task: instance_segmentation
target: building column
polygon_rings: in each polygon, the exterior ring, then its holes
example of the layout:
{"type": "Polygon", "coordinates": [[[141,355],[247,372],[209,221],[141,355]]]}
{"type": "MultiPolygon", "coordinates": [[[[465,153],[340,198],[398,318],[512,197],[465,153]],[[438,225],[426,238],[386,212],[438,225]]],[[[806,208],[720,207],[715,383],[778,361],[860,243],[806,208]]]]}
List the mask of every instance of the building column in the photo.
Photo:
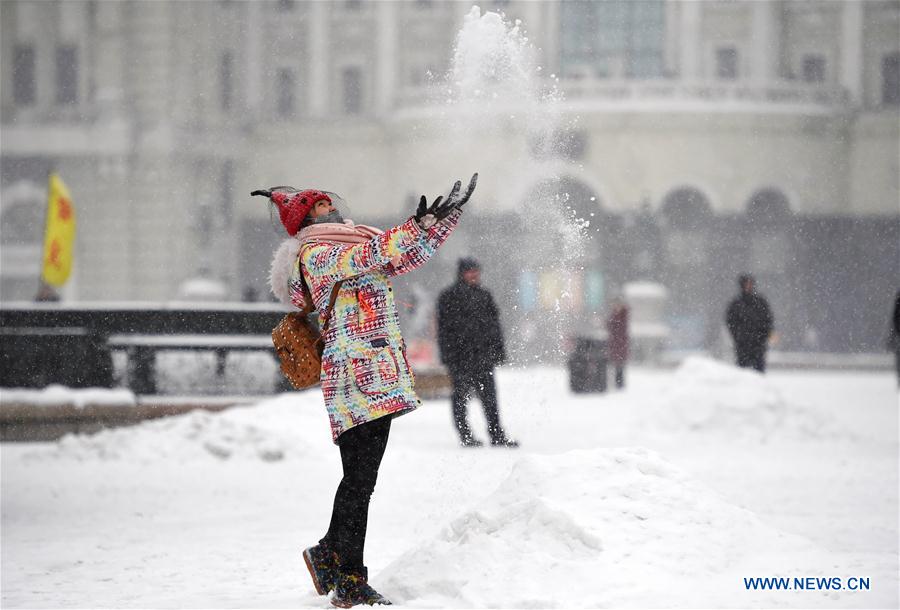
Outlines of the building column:
{"type": "Polygon", "coordinates": [[[377,31],[378,35],[376,55],[375,80],[375,110],[377,116],[384,116],[392,110],[395,100],[395,94],[398,88],[397,77],[397,63],[399,59],[397,52],[397,2],[379,2],[376,6],[377,31]]]}
{"type": "Polygon", "coordinates": [[[777,13],[781,9],[777,2],[771,0],[752,2],[752,36],[750,54],[750,79],[757,82],[764,83],[775,81],[780,77],[778,71],[780,60],[780,36],[777,13]]]}
{"type": "Polygon", "coordinates": [[[841,85],[847,89],[852,103],[861,103],[862,99],[863,63],[863,52],[862,39],[864,2],[844,2],[842,6],[841,29],[840,65],[839,80],[841,85]]]}
{"type": "Polygon", "coordinates": [[[678,74],[679,54],[679,30],[680,24],[678,3],[672,2],[665,2],[664,15],[663,60],[663,72],[662,76],[667,78],[678,74]]]}
{"type": "Polygon", "coordinates": [[[698,80],[702,77],[701,70],[701,31],[702,3],[694,1],[684,1],[679,4],[680,11],[679,32],[679,73],[681,80],[686,81],[698,80]]]}
{"type": "Polygon", "coordinates": [[[123,54],[126,43],[124,5],[117,3],[101,2],[96,4],[97,16],[97,26],[93,42],[96,50],[96,64],[91,67],[95,81],[95,101],[104,120],[108,121],[114,117],[119,118],[124,114],[125,96],[123,77],[125,68],[123,54]]]}
{"type": "Polygon", "coordinates": [[[248,115],[251,120],[258,120],[262,114],[262,104],[264,88],[268,92],[274,90],[270,83],[266,83],[263,78],[265,72],[262,62],[262,16],[263,4],[259,2],[249,2],[244,5],[247,11],[247,34],[245,60],[245,77],[244,81],[246,102],[248,115]]]}
{"type": "Polygon", "coordinates": [[[310,97],[310,115],[317,118],[325,117],[328,113],[328,100],[330,63],[329,50],[330,41],[329,32],[329,2],[310,2],[308,6],[310,13],[308,28],[309,38],[309,51],[310,97]]]}
{"type": "Polygon", "coordinates": [[[524,23],[529,24],[534,24],[537,34],[538,46],[542,55],[538,64],[544,67],[543,77],[547,78],[551,74],[559,75],[561,71],[560,52],[560,18],[561,2],[538,2],[524,4],[522,11],[528,11],[524,23]]]}

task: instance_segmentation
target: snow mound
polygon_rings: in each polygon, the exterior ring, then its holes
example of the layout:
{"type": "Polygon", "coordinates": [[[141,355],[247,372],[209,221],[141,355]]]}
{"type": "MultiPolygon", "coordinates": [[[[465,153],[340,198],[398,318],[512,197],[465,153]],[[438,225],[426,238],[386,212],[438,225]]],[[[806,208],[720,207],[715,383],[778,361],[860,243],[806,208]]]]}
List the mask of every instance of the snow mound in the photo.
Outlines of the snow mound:
{"type": "Polygon", "coordinates": [[[101,460],[149,461],[163,459],[185,462],[198,459],[247,459],[277,462],[292,456],[307,456],[311,451],[324,452],[330,440],[325,410],[312,392],[286,395],[253,406],[232,408],[218,413],[197,410],[181,415],[146,421],[134,426],[104,430],[92,435],[69,434],[47,448],[30,453],[29,458],[48,458],[73,459],[81,461],[101,460]],[[324,425],[325,429],[314,434],[303,434],[306,428],[324,425]],[[324,437],[325,441],[309,441],[314,436],[324,437]]]}
{"type": "Polygon", "coordinates": [[[829,415],[797,402],[789,402],[778,388],[765,376],[756,372],[702,357],[689,357],[676,371],[669,389],[659,403],[659,415],[666,426],[699,431],[720,431],[739,436],[749,436],[765,440],[775,434],[813,438],[843,436],[848,434],[847,430],[837,428],[829,415]]]}
{"type": "MultiPolygon", "coordinates": [[[[577,450],[562,455],[521,458],[493,493],[449,523],[438,536],[411,549],[387,567],[377,579],[396,601],[418,607],[450,605],[454,607],[605,607],[634,602],[636,591],[646,590],[646,599],[688,600],[699,592],[708,600],[716,575],[760,554],[805,552],[814,547],[804,539],[782,533],[763,523],[755,514],[726,502],[716,493],[694,481],[654,453],[642,448],[577,450]],[[697,579],[706,579],[700,588],[697,579]]],[[[736,584],[728,577],[727,590],[736,584]]]]}

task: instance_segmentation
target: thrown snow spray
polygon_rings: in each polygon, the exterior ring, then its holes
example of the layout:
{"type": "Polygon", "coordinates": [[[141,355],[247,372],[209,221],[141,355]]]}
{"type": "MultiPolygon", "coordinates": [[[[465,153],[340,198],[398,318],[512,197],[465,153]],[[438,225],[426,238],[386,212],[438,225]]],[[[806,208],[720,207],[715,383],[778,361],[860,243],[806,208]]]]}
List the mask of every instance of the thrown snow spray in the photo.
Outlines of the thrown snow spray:
{"type": "Polygon", "coordinates": [[[447,132],[448,147],[464,146],[459,155],[477,156],[482,177],[501,187],[494,189],[493,200],[479,200],[478,214],[515,217],[519,222],[501,222],[502,230],[477,236],[497,246],[493,251],[505,257],[504,264],[520,273],[515,284],[501,287],[518,295],[508,320],[516,326],[508,329],[513,349],[528,360],[559,360],[561,344],[560,338],[571,332],[579,294],[589,221],[579,217],[562,180],[562,172],[573,173],[581,170],[565,162],[567,139],[559,136],[574,125],[563,119],[560,104],[562,98],[555,75],[545,79],[537,62],[537,51],[529,41],[519,20],[511,24],[503,15],[471,7],[457,36],[450,73],[435,86],[432,103],[440,108],[439,122],[447,132]]]}

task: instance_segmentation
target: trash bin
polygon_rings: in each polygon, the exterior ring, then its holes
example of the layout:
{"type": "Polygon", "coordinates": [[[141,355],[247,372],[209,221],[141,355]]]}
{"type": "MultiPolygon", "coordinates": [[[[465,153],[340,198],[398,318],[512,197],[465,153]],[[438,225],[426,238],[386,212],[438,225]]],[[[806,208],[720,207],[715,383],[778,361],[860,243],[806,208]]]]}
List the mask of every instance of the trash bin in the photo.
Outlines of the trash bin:
{"type": "Polygon", "coordinates": [[[569,358],[568,363],[570,378],[570,388],[574,393],[605,392],[607,388],[607,344],[605,340],[588,337],[576,337],[574,349],[569,358]]]}

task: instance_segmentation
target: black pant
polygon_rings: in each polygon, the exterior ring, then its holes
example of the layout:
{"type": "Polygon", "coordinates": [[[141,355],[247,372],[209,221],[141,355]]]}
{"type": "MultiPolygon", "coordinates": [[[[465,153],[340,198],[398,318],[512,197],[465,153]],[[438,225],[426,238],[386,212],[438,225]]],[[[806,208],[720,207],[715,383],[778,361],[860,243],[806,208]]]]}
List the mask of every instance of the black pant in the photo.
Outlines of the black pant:
{"type": "Polygon", "coordinates": [[[386,416],[351,428],[338,437],[343,469],[343,477],[336,491],[332,515],[328,531],[319,543],[334,550],[338,555],[342,572],[361,572],[364,567],[363,556],[367,525],[369,502],[376,483],[378,471],[388,440],[392,417],[386,416]]]}
{"type": "Polygon", "coordinates": [[[467,403],[473,390],[481,401],[488,426],[488,432],[492,441],[499,442],[505,440],[505,434],[500,423],[493,369],[484,369],[476,371],[451,371],[453,387],[452,401],[454,421],[462,441],[472,440],[472,433],[467,420],[467,403]]]}
{"type": "Polygon", "coordinates": [[[760,372],[765,372],[766,365],[765,360],[766,353],[765,346],[760,347],[756,345],[746,346],[738,345],[736,348],[736,362],[739,367],[748,368],[752,368],[760,372]]]}

